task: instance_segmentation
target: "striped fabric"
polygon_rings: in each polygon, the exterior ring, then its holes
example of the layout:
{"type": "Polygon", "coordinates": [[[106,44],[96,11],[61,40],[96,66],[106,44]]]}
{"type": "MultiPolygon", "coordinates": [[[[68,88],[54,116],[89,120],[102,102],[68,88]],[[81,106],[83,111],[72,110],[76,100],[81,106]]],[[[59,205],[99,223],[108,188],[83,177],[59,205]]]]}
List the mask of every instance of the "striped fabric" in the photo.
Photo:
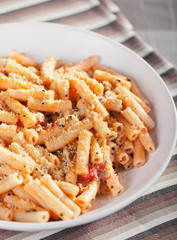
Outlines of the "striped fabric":
{"type": "MultiPolygon", "coordinates": [[[[134,240],[138,240],[142,239],[149,240],[159,239],[164,240],[168,239],[173,240],[177,239],[177,146],[174,154],[167,168],[164,173],[159,179],[144,195],[129,206],[122,210],[110,216],[92,223],[83,226],[66,229],[52,231],[34,232],[20,232],[0,230],[0,239],[5,240],[22,240],[20,239],[31,240],[42,239],[51,240],[60,239],[64,240],[75,239],[90,239],[99,240],[103,239],[118,240],[128,239],[134,240]]],[[[0,0],[0,23],[17,21],[21,22],[34,21],[45,21],[73,25],[82,28],[92,30],[118,41],[134,51],[142,57],[160,74],[170,91],[177,107],[177,72],[174,68],[171,63],[154,52],[153,48],[144,42],[135,32],[131,24],[121,12],[118,6],[114,4],[111,0],[89,0],[85,1],[81,0],[13,0],[0,0]]]]}

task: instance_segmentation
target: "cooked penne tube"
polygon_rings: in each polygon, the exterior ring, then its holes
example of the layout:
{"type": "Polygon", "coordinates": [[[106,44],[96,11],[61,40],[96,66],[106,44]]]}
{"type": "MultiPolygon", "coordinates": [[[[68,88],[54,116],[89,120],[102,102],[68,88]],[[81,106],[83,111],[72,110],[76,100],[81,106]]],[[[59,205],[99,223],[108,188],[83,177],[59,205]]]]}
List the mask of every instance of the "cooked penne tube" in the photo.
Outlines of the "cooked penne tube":
{"type": "Polygon", "coordinates": [[[0,112],[0,122],[4,122],[3,123],[15,125],[17,123],[18,117],[12,113],[1,109],[0,112]]]}
{"type": "Polygon", "coordinates": [[[60,181],[56,181],[56,183],[63,192],[67,195],[72,196],[76,196],[79,192],[79,187],[75,185],[68,182],[60,181]]]}
{"type": "Polygon", "coordinates": [[[53,100],[54,98],[54,92],[50,90],[47,90],[49,91],[43,89],[35,90],[17,89],[8,89],[7,91],[8,95],[17,100],[22,101],[29,101],[27,100],[31,97],[38,99],[42,99],[41,100],[45,99],[49,100],[49,99],[53,100]]]}
{"type": "Polygon", "coordinates": [[[12,167],[5,163],[1,162],[0,165],[0,175],[6,176],[10,176],[9,175],[14,173],[14,169],[12,167]]]}
{"type": "Polygon", "coordinates": [[[138,129],[143,130],[141,129],[145,128],[142,121],[140,119],[136,113],[134,113],[130,107],[127,107],[125,110],[121,111],[121,113],[123,116],[130,124],[135,125],[138,129]]]}
{"type": "Polygon", "coordinates": [[[149,129],[153,129],[155,127],[155,123],[151,118],[145,111],[136,101],[129,93],[129,90],[124,87],[123,87],[120,85],[119,85],[116,90],[117,91],[120,93],[119,96],[119,97],[123,102],[126,107],[130,107],[139,117],[143,122],[145,126],[149,129]]]}
{"type": "Polygon", "coordinates": [[[37,202],[35,202],[35,201],[28,193],[24,191],[24,186],[22,185],[20,185],[12,189],[12,190],[15,194],[17,196],[21,199],[27,200],[31,200],[37,204],[37,202]]]}
{"type": "Polygon", "coordinates": [[[95,111],[99,113],[102,117],[106,117],[108,116],[108,112],[98,99],[96,95],[91,91],[89,87],[85,82],[81,81],[77,80],[79,79],[71,78],[73,79],[69,79],[69,80],[71,84],[79,93],[81,97],[87,101],[90,105],[94,105],[95,111]]]}
{"type": "Polygon", "coordinates": [[[85,190],[77,197],[75,201],[77,205],[82,209],[80,210],[85,210],[87,206],[91,205],[90,204],[95,198],[98,191],[99,186],[99,182],[95,181],[92,181],[92,182],[88,184],[85,190]]]}
{"type": "Polygon", "coordinates": [[[96,64],[98,63],[98,57],[96,56],[91,56],[83,60],[78,64],[70,67],[68,68],[69,70],[84,71],[86,72],[90,69],[96,64]]]}
{"type": "Polygon", "coordinates": [[[118,177],[115,173],[114,175],[110,175],[109,178],[106,179],[106,183],[109,189],[113,196],[116,196],[124,191],[124,188],[121,184],[118,179],[118,177]]]}
{"type": "Polygon", "coordinates": [[[34,197],[35,199],[35,195],[44,203],[44,205],[47,205],[49,210],[50,209],[53,212],[60,218],[63,220],[65,220],[70,219],[74,217],[74,213],[63,203],[48,189],[38,181],[33,181],[28,184],[26,184],[24,188],[27,193],[30,194],[31,194],[31,190],[36,194],[31,197],[34,197]]]}
{"type": "Polygon", "coordinates": [[[105,138],[111,135],[111,132],[107,125],[107,122],[104,122],[102,118],[95,112],[93,110],[89,105],[87,102],[82,99],[80,99],[77,104],[78,109],[80,110],[81,114],[83,114],[89,119],[93,122],[93,126],[94,128],[98,133],[101,137],[105,138]]]}
{"type": "Polygon", "coordinates": [[[129,158],[128,154],[124,151],[121,150],[117,148],[116,151],[116,161],[122,164],[126,164],[129,160],[129,158]]]}
{"type": "Polygon", "coordinates": [[[86,130],[82,130],[79,135],[79,139],[77,152],[76,167],[76,174],[81,175],[89,174],[88,173],[88,167],[89,159],[90,145],[91,141],[92,133],[86,130]]]}
{"type": "Polygon", "coordinates": [[[12,98],[6,94],[1,94],[0,97],[8,106],[12,111],[19,115],[19,117],[21,121],[26,128],[29,128],[35,125],[37,121],[35,114],[29,111],[27,107],[26,107],[18,101],[12,98]]]}
{"type": "Polygon", "coordinates": [[[18,173],[14,173],[10,175],[6,178],[2,180],[0,180],[0,194],[5,193],[10,190],[17,186],[22,184],[23,183],[23,179],[22,175],[16,174],[18,173]]]}
{"type": "Polygon", "coordinates": [[[120,76],[116,76],[104,71],[98,70],[97,69],[94,73],[94,78],[100,82],[107,81],[114,85],[116,88],[118,84],[119,86],[119,84],[127,88],[128,89],[130,89],[131,85],[131,83],[129,81],[125,80],[120,76]]]}
{"type": "Polygon", "coordinates": [[[148,113],[151,111],[151,108],[143,101],[137,96],[131,92],[130,93],[131,95],[143,109],[148,113]]]}
{"type": "Polygon", "coordinates": [[[74,214],[74,216],[75,218],[79,216],[80,214],[80,209],[73,201],[68,198],[58,186],[52,179],[50,176],[51,175],[45,175],[45,176],[41,178],[41,183],[49,189],[56,197],[60,199],[60,201],[64,203],[74,214]]]}
{"type": "Polygon", "coordinates": [[[27,212],[20,210],[14,210],[13,213],[13,220],[19,222],[26,222],[39,223],[43,223],[48,222],[50,216],[49,215],[48,211],[25,211],[27,212]]]}
{"type": "Polygon", "coordinates": [[[35,165],[34,161],[28,161],[30,160],[26,158],[14,153],[7,149],[1,146],[0,147],[0,160],[1,162],[9,164],[9,165],[18,170],[24,172],[28,174],[31,173],[35,165]]]}
{"type": "Polygon", "coordinates": [[[34,145],[37,143],[39,135],[38,137],[38,135],[37,131],[34,129],[28,129],[24,128],[23,133],[24,131],[24,137],[27,141],[28,142],[33,144],[34,145]]]}
{"type": "Polygon", "coordinates": [[[4,74],[0,73],[0,89],[1,89],[5,90],[9,88],[14,89],[42,89],[44,88],[40,86],[40,87],[32,83],[24,81],[24,80],[5,76],[4,74]]]}
{"type": "Polygon", "coordinates": [[[63,147],[70,142],[77,138],[81,130],[82,131],[83,129],[88,130],[90,130],[92,127],[93,126],[91,122],[87,119],[84,120],[80,122],[76,125],[72,127],[68,128],[68,130],[64,131],[62,134],[57,137],[54,137],[49,140],[45,142],[45,144],[49,152],[52,152],[57,150],[63,147]]]}
{"type": "Polygon", "coordinates": [[[139,136],[139,138],[144,147],[147,151],[151,153],[155,151],[155,145],[149,133],[147,132],[145,133],[141,133],[139,136]]]}
{"type": "Polygon", "coordinates": [[[129,161],[127,163],[123,164],[123,166],[125,170],[129,170],[129,169],[133,168],[133,162],[131,158],[129,158],[129,161]]]}
{"type": "Polygon", "coordinates": [[[41,70],[41,76],[43,77],[44,81],[44,82],[46,85],[50,85],[51,82],[54,78],[54,71],[56,63],[56,60],[54,58],[50,57],[48,57],[44,62],[42,65],[41,70]]]}
{"type": "Polygon", "coordinates": [[[134,146],[133,161],[133,165],[134,167],[138,167],[138,168],[143,166],[145,163],[145,150],[142,144],[139,139],[136,139],[134,142],[134,146]]]}
{"type": "Polygon", "coordinates": [[[127,138],[126,140],[122,145],[122,149],[128,154],[130,154],[134,152],[134,146],[133,142],[128,140],[127,138]]]}
{"type": "Polygon", "coordinates": [[[42,144],[49,139],[51,139],[51,138],[59,135],[62,134],[64,128],[64,130],[65,130],[71,126],[77,124],[75,125],[79,124],[79,120],[78,119],[75,115],[71,114],[73,115],[69,115],[69,120],[68,118],[67,122],[65,118],[63,118],[59,120],[58,119],[58,123],[57,125],[50,128],[44,131],[45,130],[41,130],[39,134],[39,138],[37,143],[40,144],[42,144]]]}
{"type": "Polygon", "coordinates": [[[13,217],[13,213],[12,209],[6,207],[1,204],[3,203],[0,203],[0,220],[8,221],[12,221],[13,217]]]}
{"type": "Polygon", "coordinates": [[[90,78],[81,72],[75,71],[73,72],[75,73],[72,73],[75,77],[80,79],[81,80],[82,80],[87,84],[94,94],[98,95],[102,95],[103,93],[103,89],[104,91],[103,85],[97,81],[93,78],[90,78]]]}
{"type": "Polygon", "coordinates": [[[35,209],[35,210],[37,209],[37,205],[32,201],[28,199],[21,199],[17,196],[14,195],[16,194],[7,193],[4,198],[4,202],[9,205],[13,207],[14,208],[23,209],[21,210],[35,209]]]}
{"type": "Polygon", "coordinates": [[[100,147],[97,141],[93,135],[91,143],[91,162],[94,164],[101,164],[103,161],[103,155],[100,147]]]}
{"type": "Polygon", "coordinates": [[[127,122],[123,116],[119,115],[120,116],[116,116],[119,121],[124,125],[124,129],[126,137],[131,141],[133,141],[137,138],[141,131],[139,129],[138,130],[136,126],[132,125],[131,125],[127,122]]]}
{"type": "Polygon", "coordinates": [[[41,100],[35,99],[31,97],[28,100],[28,101],[27,105],[29,109],[45,112],[58,112],[68,110],[72,108],[72,105],[70,100],[41,100]]]}
{"type": "Polygon", "coordinates": [[[68,167],[65,177],[65,181],[72,184],[76,184],[77,182],[76,166],[76,155],[73,160],[73,164],[70,164],[68,167]]]}
{"type": "Polygon", "coordinates": [[[7,125],[2,123],[1,125],[0,123],[0,137],[7,137],[12,138],[14,137],[16,133],[17,127],[16,125],[7,125]]]}
{"type": "Polygon", "coordinates": [[[56,92],[58,99],[68,100],[69,98],[69,92],[70,84],[68,80],[64,79],[56,79],[55,77],[55,79],[51,81],[51,83],[50,88],[56,92]]]}
{"type": "Polygon", "coordinates": [[[39,77],[34,73],[27,68],[16,62],[14,59],[9,58],[8,57],[6,66],[5,68],[7,73],[13,72],[18,74],[23,75],[32,82],[34,83],[38,83],[39,81],[39,77]]]}
{"type": "Polygon", "coordinates": [[[107,110],[111,111],[120,112],[122,109],[122,100],[120,100],[116,98],[104,98],[100,97],[100,100],[101,102],[107,110]]]}
{"type": "Polygon", "coordinates": [[[14,51],[11,51],[10,56],[13,60],[14,59],[20,64],[26,67],[31,66],[36,67],[34,68],[38,68],[40,67],[40,63],[37,62],[31,58],[24,54],[21,54],[16,51],[17,50],[12,50],[14,51]]]}

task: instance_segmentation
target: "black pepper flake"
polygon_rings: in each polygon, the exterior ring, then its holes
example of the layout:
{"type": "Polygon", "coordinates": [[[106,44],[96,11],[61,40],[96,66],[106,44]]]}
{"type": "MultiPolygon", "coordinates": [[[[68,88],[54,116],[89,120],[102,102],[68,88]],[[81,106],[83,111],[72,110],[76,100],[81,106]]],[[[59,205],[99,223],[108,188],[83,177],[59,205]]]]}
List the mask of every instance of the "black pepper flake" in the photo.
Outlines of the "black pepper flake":
{"type": "Polygon", "coordinates": [[[115,150],[115,147],[112,147],[112,150],[115,150]]]}
{"type": "Polygon", "coordinates": [[[92,202],[93,201],[96,199],[92,198],[92,202]]]}
{"type": "Polygon", "coordinates": [[[68,117],[72,119],[72,115],[71,115],[68,117]]]}
{"type": "Polygon", "coordinates": [[[6,195],[10,196],[12,194],[9,193],[6,195]]]}
{"type": "Polygon", "coordinates": [[[43,92],[45,92],[44,88],[42,91],[43,92]]]}
{"type": "Polygon", "coordinates": [[[19,112],[18,115],[21,115],[19,112]]]}
{"type": "Polygon", "coordinates": [[[130,166],[127,167],[130,168],[130,166]]]}
{"type": "Polygon", "coordinates": [[[131,82],[131,79],[128,79],[129,82],[131,82]]]}
{"type": "Polygon", "coordinates": [[[26,168],[26,165],[23,165],[23,168],[26,168]]]}
{"type": "Polygon", "coordinates": [[[44,174],[41,174],[41,176],[44,176],[44,174]]]}
{"type": "Polygon", "coordinates": [[[114,153],[110,153],[113,155],[114,155],[114,153]]]}
{"type": "Polygon", "coordinates": [[[121,189],[118,193],[119,195],[121,193],[121,189]]]}
{"type": "Polygon", "coordinates": [[[79,98],[81,99],[81,95],[79,98]]]}
{"type": "Polygon", "coordinates": [[[74,109],[75,113],[76,112],[80,111],[78,109],[74,109]]]}
{"type": "Polygon", "coordinates": [[[65,96],[66,97],[68,97],[67,93],[65,96]]]}
{"type": "Polygon", "coordinates": [[[66,125],[62,124],[62,128],[63,127],[66,125]]]}
{"type": "Polygon", "coordinates": [[[118,82],[121,82],[121,80],[117,79],[118,82]]]}
{"type": "Polygon", "coordinates": [[[39,83],[36,83],[36,85],[39,85],[39,83]]]}
{"type": "Polygon", "coordinates": [[[41,104],[44,104],[44,101],[42,101],[41,104]]]}
{"type": "Polygon", "coordinates": [[[25,113],[23,116],[24,117],[26,117],[25,113]]]}
{"type": "Polygon", "coordinates": [[[14,192],[13,194],[12,192],[12,196],[15,196],[14,192]]]}
{"type": "Polygon", "coordinates": [[[99,154],[99,152],[96,152],[96,154],[99,154]]]}
{"type": "Polygon", "coordinates": [[[63,216],[63,213],[60,213],[60,216],[63,216]]]}
{"type": "Polygon", "coordinates": [[[39,168],[34,169],[37,171],[38,169],[39,168]]]}
{"type": "Polygon", "coordinates": [[[92,180],[94,179],[90,179],[90,182],[94,181],[92,180]]]}
{"type": "Polygon", "coordinates": [[[114,188],[114,186],[111,186],[111,188],[114,188]]]}
{"type": "Polygon", "coordinates": [[[104,181],[107,185],[107,181],[105,180],[104,181]]]}
{"type": "Polygon", "coordinates": [[[59,115],[59,113],[57,112],[54,113],[57,115],[59,115]]]}
{"type": "Polygon", "coordinates": [[[37,129],[37,133],[40,133],[39,129],[38,131],[37,129]]]}

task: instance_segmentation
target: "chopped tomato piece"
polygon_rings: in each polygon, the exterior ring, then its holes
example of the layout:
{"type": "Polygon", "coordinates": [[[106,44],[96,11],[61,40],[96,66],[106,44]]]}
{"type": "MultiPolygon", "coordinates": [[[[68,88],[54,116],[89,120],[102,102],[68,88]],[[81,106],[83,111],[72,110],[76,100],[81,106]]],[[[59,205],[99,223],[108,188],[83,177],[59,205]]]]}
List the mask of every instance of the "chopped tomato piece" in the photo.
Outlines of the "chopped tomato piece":
{"type": "Polygon", "coordinates": [[[89,173],[86,175],[80,175],[78,176],[78,180],[79,182],[86,181],[99,180],[103,178],[103,174],[105,169],[106,169],[106,164],[105,162],[101,164],[90,164],[89,167],[89,173]]]}
{"type": "Polygon", "coordinates": [[[0,70],[1,73],[6,73],[6,71],[4,67],[1,67],[0,70]]]}

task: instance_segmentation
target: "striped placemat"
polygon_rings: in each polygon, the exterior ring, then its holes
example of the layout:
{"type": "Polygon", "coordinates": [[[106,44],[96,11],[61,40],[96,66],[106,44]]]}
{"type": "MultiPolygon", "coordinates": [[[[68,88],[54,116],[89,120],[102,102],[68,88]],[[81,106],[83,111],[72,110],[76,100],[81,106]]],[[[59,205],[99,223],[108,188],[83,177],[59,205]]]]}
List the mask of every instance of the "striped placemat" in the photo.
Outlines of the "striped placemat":
{"type": "MultiPolygon", "coordinates": [[[[177,145],[173,156],[167,168],[163,174],[158,180],[144,195],[129,206],[122,210],[110,216],[92,223],[83,226],[66,229],[52,231],[34,232],[21,232],[0,230],[0,239],[5,240],[33,240],[42,239],[51,240],[60,239],[64,240],[73,239],[90,239],[99,240],[103,239],[120,240],[126,239],[137,240],[143,239],[150,240],[158,239],[165,240],[173,240],[177,239],[177,145]]],[[[145,43],[136,33],[132,25],[122,13],[118,6],[114,4],[111,0],[89,0],[85,1],[81,0],[13,0],[0,0],[0,23],[13,22],[46,21],[71,25],[97,32],[120,42],[137,53],[142,57],[160,74],[170,91],[177,107],[177,73],[172,64],[155,52],[152,47],[145,43]]]]}

